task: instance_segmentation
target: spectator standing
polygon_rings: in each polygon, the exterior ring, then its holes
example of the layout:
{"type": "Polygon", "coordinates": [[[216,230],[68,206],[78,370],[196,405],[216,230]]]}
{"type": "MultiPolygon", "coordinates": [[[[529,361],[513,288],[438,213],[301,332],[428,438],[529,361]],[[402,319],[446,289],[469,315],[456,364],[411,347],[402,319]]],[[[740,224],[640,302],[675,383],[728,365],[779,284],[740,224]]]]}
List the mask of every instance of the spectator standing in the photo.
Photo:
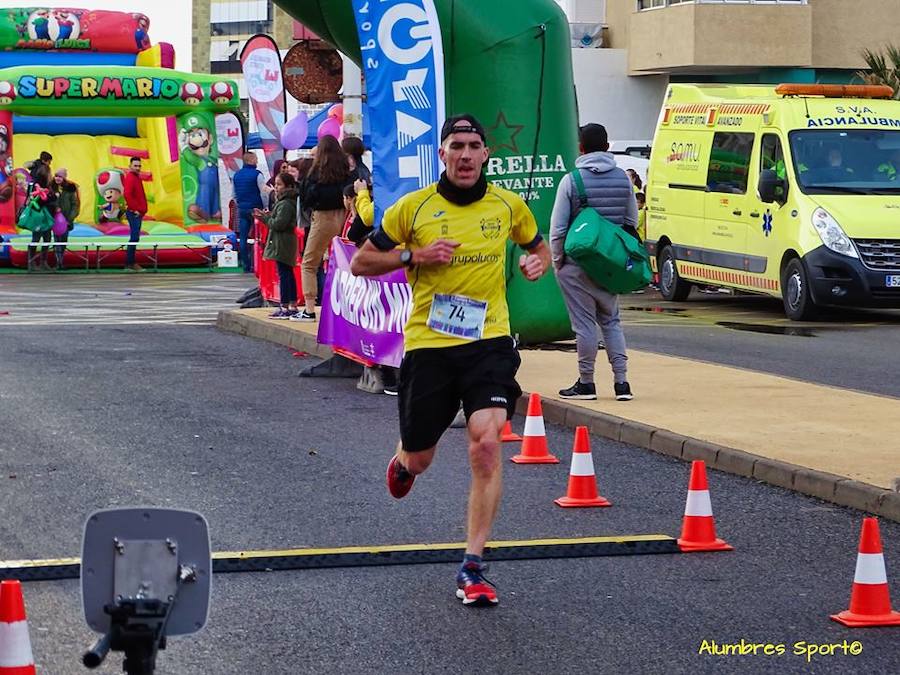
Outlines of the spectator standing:
{"type": "Polygon", "coordinates": [[[347,214],[342,233],[342,237],[350,241],[359,248],[372,230],[374,208],[365,182],[359,179],[352,185],[346,186],[344,190],[344,202],[347,214]],[[364,208],[362,212],[357,209],[360,205],[364,208]]]}
{"type": "Polygon", "coordinates": [[[54,233],[56,266],[57,271],[62,271],[64,267],[65,243],[68,239],[69,233],[74,227],[75,220],[80,212],[81,205],[79,188],[77,184],[69,180],[66,168],[61,168],[54,174],[54,189],[57,200],[57,205],[67,224],[67,231],[63,234],[54,233]]]}
{"type": "Polygon", "coordinates": [[[289,173],[281,173],[276,176],[275,183],[276,203],[271,211],[255,210],[252,214],[267,225],[268,233],[263,258],[275,261],[279,279],[280,297],[280,308],[270,315],[272,319],[289,320],[297,311],[297,291],[294,273],[298,252],[298,240],[296,232],[296,204],[297,198],[296,183],[289,173]]]}
{"type": "MultiPolygon", "coordinates": [[[[126,216],[129,226],[129,243],[139,243],[143,218],[147,212],[147,201],[141,176],[142,162],[140,157],[134,156],[129,159],[129,170],[125,173],[123,182],[124,188],[124,196],[126,203],[126,216]]],[[[125,269],[137,272],[142,272],[143,268],[135,262],[136,252],[136,246],[128,245],[126,253],[125,269]]]]}
{"type": "Polygon", "coordinates": [[[347,156],[350,170],[350,178],[354,181],[359,179],[364,181],[369,185],[372,181],[372,176],[370,170],[363,160],[363,155],[366,149],[361,138],[354,136],[347,136],[341,142],[341,148],[347,156]]]}
{"type": "MultiPolygon", "coordinates": [[[[29,186],[27,204],[34,198],[38,214],[27,214],[36,222],[44,222],[46,226],[32,228],[32,243],[44,242],[50,243],[52,233],[52,218],[56,210],[56,197],[51,188],[51,184],[49,163],[39,160],[33,164],[31,171],[32,182],[29,186]]],[[[29,249],[28,266],[29,271],[52,272],[47,262],[48,246],[44,245],[39,248],[33,246],[29,249]]],[[[41,153],[42,158],[49,153],[41,153]]],[[[32,209],[29,205],[25,209],[32,209]]]]}
{"type": "Polygon", "coordinates": [[[240,244],[240,256],[243,269],[245,273],[251,273],[253,269],[253,246],[249,241],[253,236],[253,211],[257,209],[262,210],[268,199],[265,180],[262,174],[257,168],[257,155],[252,152],[246,152],[243,156],[243,167],[235,173],[233,179],[233,189],[238,208],[238,233],[240,244]]]}
{"type": "Polygon", "coordinates": [[[638,173],[634,169],[628,168],[626,172],[632,184],[633,190],[636,194],[642,191],[643,187],[642,181],[638,173]]]}
{"type": "Polygon", "coordinates": [[[310,173],[300,189],[300,198],[304,207],[312,210],[312,221],[301,264],[305,308],[298,315],[297,320],[311,322],[317,320],[315,311],[318,288],[317,272],[333,238],[340,235],[344,221],[343,188],[349,181],[349,167],[347,159],[335,137],[325,135],[319,141],[310,173]]]}
{"type": "Polygon", "coordinates": [[[272,210],[277,199],[274,189],[275,180],[279,174],[287,171],[288,167],[288,163],[283,159],[279,159],[274,162],[272,174],[266,183],[266,184],[270,189],[268,196],[268,209],[272,210]]]}
{"type": "Polygon", "coordinates": [[[51,165],[53,157],[50,153],[46,151],[42,151],[39,156],[38,160],[35,161],[33,167],[38,164],[42,164],[46,166],[49,174],[52,170],[51,165]]]}
{"type": "MultiPolygon", "coordinates": [[[[572,221],[580,209],[579,195],[570,173],[560,181],[551,217],[550,239],[553,264],[576,337],[579,377],[571,387],[559,391],[560,397],[568,399],[596,400],[594,370],[598,347],[598,322],[603,335],[606,353],[614,374],[614,392],[616,400],[631,400],[632,394],[627,378],[627,362],[626,345],[619,315],[618,296],[596,285],[574,261],[566,259],[564,252],[565,239],[572,221]]],[[[606,129],[600,124],[587,124],[579,130],[580,157],[576,161],[576,169],[583,179],[588,207],[594,208],[606,219],[635,235],[638,218],[637,206],[632,183],[626,173],[616,166],[615,157],[610,153],[606,129]]]]}
{"type": "Polygon", "coordinates": [[[638,223],[636,229],[640,241],[643,242],[646,238],[646,196],[643,191],[635,194],[638,211],[638,223]]]}

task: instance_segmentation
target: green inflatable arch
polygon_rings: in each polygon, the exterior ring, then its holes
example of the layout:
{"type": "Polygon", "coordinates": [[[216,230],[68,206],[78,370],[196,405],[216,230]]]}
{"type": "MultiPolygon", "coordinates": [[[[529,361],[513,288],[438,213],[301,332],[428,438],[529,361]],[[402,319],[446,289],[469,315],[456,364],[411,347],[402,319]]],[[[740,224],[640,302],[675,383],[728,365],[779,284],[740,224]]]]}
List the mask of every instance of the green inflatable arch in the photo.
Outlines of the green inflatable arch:
{"type": "MultiPolygon", "coordinates": [[[[525,197],[543,232],[546,236],[557,184],[568,168],[572,168],[577,152],[577,113],[570,52],[570,38],[567,17],[553,0],[433,0],[441,27],[446,81],[446,114],[468,112],[477,116],[487,127],[492,156],[486,169],[488,179],[525,197]]],[[[509,255],[507,277],[512,332],[526,343],[551,341],[571,336],[569,319],[553,275],[548,274],[536,284],[525,281],[515,268],[518,255],[509,255]]],[[[279,6],[360,65],[360,45],[351,0],[275,0],[279,6]]]]}

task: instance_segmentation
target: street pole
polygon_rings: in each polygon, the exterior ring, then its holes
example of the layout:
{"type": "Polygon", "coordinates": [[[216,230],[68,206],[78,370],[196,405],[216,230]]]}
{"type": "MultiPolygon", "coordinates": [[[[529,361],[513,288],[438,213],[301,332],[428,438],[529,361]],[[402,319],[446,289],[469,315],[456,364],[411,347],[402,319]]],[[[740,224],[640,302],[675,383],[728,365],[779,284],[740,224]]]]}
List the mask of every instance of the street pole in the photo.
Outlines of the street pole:
{"type": "Polygon", "coordinates": [[[362,121],[362,78],[361,71],[354,62],[342,55],[343,63],[343,126],[344,136],[351,135],[362,138],[363,134],[362,121]]]}

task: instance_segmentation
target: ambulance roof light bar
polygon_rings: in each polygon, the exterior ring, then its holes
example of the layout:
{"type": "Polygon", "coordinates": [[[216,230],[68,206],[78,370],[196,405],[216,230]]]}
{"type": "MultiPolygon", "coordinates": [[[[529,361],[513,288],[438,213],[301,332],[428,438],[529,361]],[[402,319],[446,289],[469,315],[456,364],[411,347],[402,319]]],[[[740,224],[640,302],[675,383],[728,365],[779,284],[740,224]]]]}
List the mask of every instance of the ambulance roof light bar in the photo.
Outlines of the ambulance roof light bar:
{"type": "Polygon", "coordinates": [[[785,83],[777,86],[775,90],[777,95],[785,97],[802,96],[818,96],[828,98],[856,98],[889,99],[893,98],[894,94],[892,87],[885,85],[848,85],[826,84],[799,84],[785,83]]]}

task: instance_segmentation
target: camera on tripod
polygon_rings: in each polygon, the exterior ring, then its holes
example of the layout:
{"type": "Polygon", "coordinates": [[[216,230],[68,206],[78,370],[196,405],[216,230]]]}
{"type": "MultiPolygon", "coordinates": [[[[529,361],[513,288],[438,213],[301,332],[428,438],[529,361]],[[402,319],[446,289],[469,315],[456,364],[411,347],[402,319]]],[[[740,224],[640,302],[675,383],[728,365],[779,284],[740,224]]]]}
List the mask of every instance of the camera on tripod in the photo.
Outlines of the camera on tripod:
{"type": "Polygon", "coordinates": [[[166,647],[166,637],[193,633],[202,629],[207,620],[210,596],[212,567],[208,526],[202,515],[190,511],[154,508],[127,508],[96,511],[88,518],[84,533],[81,568],[82,596],[85,620],[93,630],[103,635],[83,656],[83,664],[89,668],[96,668],[103,662],[110,650],[124,652],[123,671],[130,675],[149,675],[154,672],[157,653],[166,647]]]}

